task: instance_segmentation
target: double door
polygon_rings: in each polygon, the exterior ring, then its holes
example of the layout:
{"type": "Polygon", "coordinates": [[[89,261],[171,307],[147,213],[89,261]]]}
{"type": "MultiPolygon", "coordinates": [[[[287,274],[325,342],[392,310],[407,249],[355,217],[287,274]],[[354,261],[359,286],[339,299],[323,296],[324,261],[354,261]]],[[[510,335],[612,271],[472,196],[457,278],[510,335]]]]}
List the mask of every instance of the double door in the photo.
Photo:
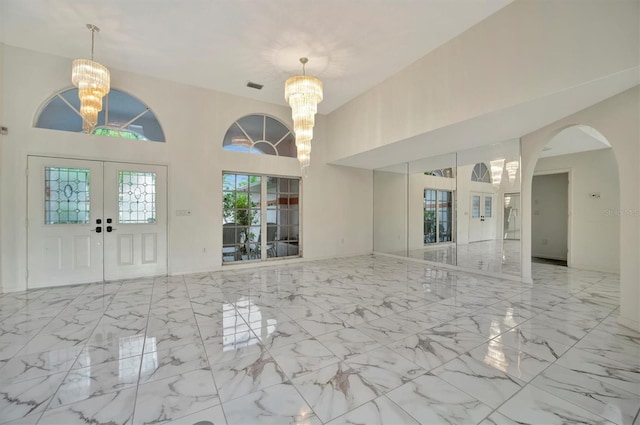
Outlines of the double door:
{"type": "Polygon", "coordinates": [[[494,209],[494,195],[490,193],[471,192],[471,212],[469,224],[469,242],[474,242],[495,239],[496,235],[496,223],[494,209]]]}
{"type": "Polygon", "coordinates": [[[167,273],[167,170],[163,166],[30,156],[28,160],[28,273],[27,280],[29,288],[113,280],[146,276],[163,275],[167,273]]]}

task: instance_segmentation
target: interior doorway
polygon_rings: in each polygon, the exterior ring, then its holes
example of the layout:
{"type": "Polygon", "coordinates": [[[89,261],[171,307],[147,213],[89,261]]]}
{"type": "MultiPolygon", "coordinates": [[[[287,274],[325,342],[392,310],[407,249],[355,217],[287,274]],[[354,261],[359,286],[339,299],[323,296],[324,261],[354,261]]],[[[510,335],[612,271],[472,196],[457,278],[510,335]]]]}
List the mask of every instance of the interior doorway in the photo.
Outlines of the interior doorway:
{"type": "Polygon", "coordinates": [[[520,202],[520,193],[505,193],[503,205],[504,205],[503,218],[504,222],[503,231],[503,240],[520,240],[521,236],[520,202]]]}
{"type": "Polygon", "coordinates": [[[569,222],[569,172],[547,174],[533,176],[532,189],[532,259],[552,260],[558,264],[567,265],[568,260],[569,222]]]}
{"type": "Polygon", "coordinates": [[[28,156],[28,258],[27,282],[29,288],[63,285],[148,276],[165,275],[167,271],[167,171],[165,166],[28,156]]]}
{"type": "Polygon", "coordinates": [[[541,151],[534,168],[531,183],[531,250],[532,262],[539,258],[545,258],[547,263],[561,261],[571,268],[616,273],[620,273],[621,237],[620,231],[621,219],[619,214],[621,202],[618,162],[607,138],[593,127],[582,125],[571,125],[557,131],[541,151]],[[557,190],[564,188],[568,193],[562,196],[567,199],[567,211],[556,211],[551,217],[544,208],[556,208],[560,205],[543,205],[540,196],[549,196],[546,192],[550,189],[548,180],[545,186],[540,186],[544,180],[562,179],[562,183],[556,183],[557,190]],[[564,226],[551,231],[549,226],[559,226],[558,222],[564,226]],[[566,248],[558,243],[567,240],[566,248]],[[564,230],[565,222],[567,228],[566,237],[564,230]]]}

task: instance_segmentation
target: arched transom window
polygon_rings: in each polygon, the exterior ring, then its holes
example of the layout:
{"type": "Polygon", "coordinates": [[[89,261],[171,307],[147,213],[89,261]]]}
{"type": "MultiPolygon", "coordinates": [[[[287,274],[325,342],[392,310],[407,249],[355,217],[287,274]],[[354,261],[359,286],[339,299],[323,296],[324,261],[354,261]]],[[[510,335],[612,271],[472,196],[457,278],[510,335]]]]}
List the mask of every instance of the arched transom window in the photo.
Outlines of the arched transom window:
{"type": "MultiPolygon", "coordinates": [[[[161,126],[155,115],[146,104],[125,92],[113,88],[103,99],[103,108],[98,117],[98,122],[91,132],[92,134],[129,139],[165,142],[165,137],[161,126]]],[[[83,132],[82,119],[79,112],[80,106],[77,88],[71,88],[62,91],[50,98],[40,110],[35,123],[35,127],[73,132],[83,132]]]]}
{"type": "Polygon", "coordinates": [[[450,178],[454,178],[454,174],[453,170],[450,166],[449,168],[437,169],[428,171],[424,173],[426,175],[438,177],[450,178]]]}
{"type": "Polygon", "coordinates": [[[223,149],[228,150],[288,157],[296,158],[296,153],[295,138],[293,132],[284,124],[276,119],[263,114],[253,114],[241,118],[234,122],[227,131],[223,140],[223,149]]]}
{"type": "Polygon", "coordinates": [[[489,169],[486,164],[482,163],[477,163],[474,167],[472,172],[471,181],[487,183],[491,183],[491,177],[489,169]]]}

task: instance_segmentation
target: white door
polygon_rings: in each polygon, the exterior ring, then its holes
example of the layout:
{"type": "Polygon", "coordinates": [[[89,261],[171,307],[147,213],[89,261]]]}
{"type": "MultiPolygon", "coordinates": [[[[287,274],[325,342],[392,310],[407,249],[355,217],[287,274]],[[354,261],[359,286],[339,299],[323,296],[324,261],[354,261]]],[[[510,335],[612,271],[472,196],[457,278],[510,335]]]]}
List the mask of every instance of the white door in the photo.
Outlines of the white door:
{"type": "Polygon", "coordinates": [[[166,167],[29,156],[28,162],[28,287],[32,288],[154,275],[162,275],[167,273],[166,212],[166,167]]]}
{"type": "Polygon", "coordinates": [[[110,280],[167,274],[167,236],[166,167],[162,166],[107,162],[104,166],[104,244],[104,280],[110,280]]]}
{"type": "Polygon", "coordinates": [[[102,213],[103,205],[103,166],[101,162],[35,157],[28,157],[28,287],[32,288],[103,280],[103,235],[96,224],[102,213]]]}
{"type": "Polygon", "coordinates": [[[471,195],[471,210],[469,226],[469,242],[481,241],[494,239],[496,230],[495,227],[494,198],[493,194],[472,192],[471,195]]]}

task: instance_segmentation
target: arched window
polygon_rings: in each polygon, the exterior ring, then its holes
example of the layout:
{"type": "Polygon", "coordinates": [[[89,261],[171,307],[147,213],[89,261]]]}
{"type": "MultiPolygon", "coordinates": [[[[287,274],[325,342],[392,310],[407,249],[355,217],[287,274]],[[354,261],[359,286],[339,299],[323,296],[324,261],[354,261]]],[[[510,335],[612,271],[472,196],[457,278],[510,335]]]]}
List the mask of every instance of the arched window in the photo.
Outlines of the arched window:
{"type": "Polygon", "coordinates": [[[471,181],[487,183],[491,183],[491,177],[489,169],[487,165],[483,163],[478,163],[474,166],[471,177],[471,181]]]}
{"type": "MultiPolygon", "coordinates": [[[[97,126],[93,129],[92,134],[138,140],[146,140],[160,142],[165,142],[165,137],[161,126],[154,114],[146,104],[121,90],[111,89],[108,95],[103,98],[103,110],[99,113],[97,126]]],[[[71,88],[62,91],[50,98],[40,110],[35,123],[35,128],[42,128],[74,132],[83,132],[82,119],[79,114],[80,104],[77,88],[71,88]]]]}
{"type": "Polygon", "coordinates": [[[440,177],[449,178],[453,178],[454,176],[453,169],[449,167],[450,168],[437,169],[428,171],[424,173],[426,175],[440,177]]]}
{"type": "Polygon", "coordinates": [[[263,114],[253,114],[241,118],[234,122],[227,131],[223,140],[223,148],[226,150],[290,157],[296,158],[295,138],[292,131],[288,129],[286,125],[276,119],[263,114]]]}

